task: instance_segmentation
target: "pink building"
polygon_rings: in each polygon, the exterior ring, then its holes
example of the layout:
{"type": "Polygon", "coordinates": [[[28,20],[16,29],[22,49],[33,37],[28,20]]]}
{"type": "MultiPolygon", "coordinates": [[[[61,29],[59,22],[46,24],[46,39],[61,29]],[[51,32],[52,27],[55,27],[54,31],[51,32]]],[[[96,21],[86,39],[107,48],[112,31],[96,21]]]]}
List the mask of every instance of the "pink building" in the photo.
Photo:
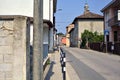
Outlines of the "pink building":
{"type": "Polygon", "coordinates": [[[66,45],[66,37],[62,37],[61,41],[62,45],[66,45]]]}

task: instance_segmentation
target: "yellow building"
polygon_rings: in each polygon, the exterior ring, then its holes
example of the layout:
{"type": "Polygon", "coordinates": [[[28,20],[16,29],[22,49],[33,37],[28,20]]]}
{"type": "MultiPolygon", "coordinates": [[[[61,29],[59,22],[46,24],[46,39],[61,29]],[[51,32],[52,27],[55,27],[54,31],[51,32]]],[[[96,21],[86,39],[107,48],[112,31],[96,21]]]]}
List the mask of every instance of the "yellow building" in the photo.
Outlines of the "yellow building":
{"type": "Polygon", "coordinates": [[[66,29],[66,46],[69,47],[70,47],[70,33],[71,29],[75,28],[74,27],[74,24],[71,24],[67,26],[66,29]]]}

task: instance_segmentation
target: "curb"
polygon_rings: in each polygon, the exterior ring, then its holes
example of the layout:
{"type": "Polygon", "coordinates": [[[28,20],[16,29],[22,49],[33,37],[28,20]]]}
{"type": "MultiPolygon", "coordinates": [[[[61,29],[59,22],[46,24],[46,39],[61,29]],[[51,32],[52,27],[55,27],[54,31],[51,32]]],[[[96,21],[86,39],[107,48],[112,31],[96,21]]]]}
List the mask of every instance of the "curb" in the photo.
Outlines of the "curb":
{"type": "Polygon", "coordinates": [[[49,61],[49,57],[47,57],[43,63],[43,71],[44,71],[48,64],[47,63],[48,59],[49,61]]]}

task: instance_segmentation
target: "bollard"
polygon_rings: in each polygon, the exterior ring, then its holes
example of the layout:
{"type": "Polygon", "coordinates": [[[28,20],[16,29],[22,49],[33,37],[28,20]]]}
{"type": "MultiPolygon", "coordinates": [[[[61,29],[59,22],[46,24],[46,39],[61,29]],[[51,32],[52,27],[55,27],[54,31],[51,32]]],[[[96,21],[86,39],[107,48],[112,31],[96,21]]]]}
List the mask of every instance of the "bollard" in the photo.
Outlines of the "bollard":
{"type": "Polygon", "coordinates": [[[62,52],[60,52],[60,62],[62,62],[62,52]]]}
{"type": "Polygon", "coordinates": [[[66,80],[66,56],[64,52],[63,55],[64,53],[63,64],[63,80],[66,80]]]}
{"type": "Polygon", "coordinates": [[[63,65],[63,53],[61,51],[61,59],[60,57],[61,63],[61,68],[63,65]]]}
{"type": "Polygon", "coordinates": [[[112,43],[111,48],[113,54],[114,52],[114,43],[112,43]]]}
{"type": "Polygon", "coordinates": [[[63,76],[63,80],[66,80],[66,55],[60,47],[60,59],[62,70],[63,76]]]}

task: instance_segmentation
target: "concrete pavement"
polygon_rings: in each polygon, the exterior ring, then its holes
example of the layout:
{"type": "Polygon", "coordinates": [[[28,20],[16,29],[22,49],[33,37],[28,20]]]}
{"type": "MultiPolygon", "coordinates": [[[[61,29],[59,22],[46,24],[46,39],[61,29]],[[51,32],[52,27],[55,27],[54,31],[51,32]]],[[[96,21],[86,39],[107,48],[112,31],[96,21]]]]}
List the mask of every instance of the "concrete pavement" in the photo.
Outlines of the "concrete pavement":
{"type": "Polygon", "coordinates": [[[44,80],[57,80],[55,79],[59,80],[62,80],[62,75],[60,63],[60,59],[59,61],[60,57],[59,52],[55,51],[54,53],[50,53],[49,55],[50,61],[50,65],[47,66],[44,73],[44,80]]]}
{"type": "MultiPolygon", "coordinates": [[[[44,80],[63,80],[62,67],[61,68],[60,57],[60,52],[56,51],[54,53],[50,53],[49,56],[51,63],[49,66],[48,64],[44,72],[44,80]]],[[[66,60],[66,80],[80,80],[76,72],[72,66],[70,64],[71,61],[70,60],[66,60]]]]}
{"type": "MultiPolygon", "coordinates": [[[[114,68],[115,72],[117,72],[116,70],[118,67],[119,66],[115,66],[112,64],[118,63],[120,60],[119,56],[113,55],[103,54],[99,52],[91,50],[87,50],[81,49],[81,50],[76,48],[72,48],[69,50],[67,50],[73,53],[73,54],[75,58],[76,56],[77,60],[77,61],[73,60],[72,59],[72,58],[67,58],[66,61],[66,80],[80,80],[80,79],[83,80],[82,78],[83,78],[82,73],[86,72],[85,73],[87,74],[88,80],[93,80],[88,73],[89,71],[93,73],[90,74],[95,74],[94,73],[97,75],[97,74],[95,73],[100,73],[98,75],[99,75],[107,79],[108,80],[114,80],[114,75],[113,78],[108,75],[104,74],[105,73],[112,75],[112,74],[114,71],[109,72],[114,68]],[[78,63],[77,65],[78,66],[74,66],[74,69],[72,64],[73,62],[76,65],[76,63],[78,63]],[[102,68],[102,70],[101,69],[102,65],[100,65],[100,64],[104,64],[103,66],[107,66],[107,67],[102,68]],[[109,67],[107,65],[106,61],[111,63],[108,64],[109,66],[109,67]],[[82,67],[86,69],[84,70],[80,66],[81,66],[84,66],[82,67]],[[78,69],[76,72],[76,67],[78,67],[78,69]],[[76,62],[79,61],[78,59],[80,59],[80,61],[81,62],[76,62]],[[78,73],[81,72],[80,75],[78,73]],[[78,64],[79,64],[81,65],[79,66],[78,64]],[[109,69],[110,66],[110,69],[110,70],[107,69],[109,69]],[[99,62],[97,62],[98,60],[99,62]],[[101,63],[99,64],[97,63],[101,63]],[[87,72],[86,70],[87,68],[87,72]],[[102,71],[102,73],[100,72],[102,71]],[[80,78],[79,76],[80,76],[81,76],[80,78]],[[104,63],[105,61],[105,64],[104,63]],[[79,71],[80,70],[82,71],[79,71]]],[[[46,71],[45,69],[44,76],[45,80],[63,80],[63,79],[60,61],[60,53],[58,51],[54,51],[56,52],[49,54],[49,57],[51,61],[51,64],[47,66],[46,71]]],[[[105,80],[100,78],[99,78],[101,80],[105,80]]],[[[119,78],[117,75],[116,80],[117,80],[117,76],[119,78]]],[[[68,57],[68,55],[66,56],[68,57]]],[[[116,74],[118,73],[116,73],[114,73],[116,74]]]]}
{"type": "MultiPolygon", "coordinates": [[[[62,70],[60,62],[60,53],[57,51],[53,52],[55,53],[50,53],[49,56],[51,62],[50,65],[47,66],[44,72],[44,80],[63,80],[62,70]]],[[[66,80],[70,80],[67,73],[66,74],[66,80]]]]}
{"type": "MultiPolygon", "coordinates": [[[[120,56],[109,54],[107,54],[91,50],[88,50],[76,48],[63,48],[67,51],[66,53],[67,59],[74,69],[77,74],[81,80],[120,80],[120,68],[119,70],[120,64],[119,64],[120,62],[120,56]]],[[[73,72],[72,74],[74,75],[73,72]]],[[[69,76],[71,77],[70,74],[69,76]]],[[[67,68],[69,68],[68,66],[67,68]]],[[[75,78],[74,80],[76,80],[75,78]]],[[[69,72],[68,73],[69,75],[69,72]]]]}

